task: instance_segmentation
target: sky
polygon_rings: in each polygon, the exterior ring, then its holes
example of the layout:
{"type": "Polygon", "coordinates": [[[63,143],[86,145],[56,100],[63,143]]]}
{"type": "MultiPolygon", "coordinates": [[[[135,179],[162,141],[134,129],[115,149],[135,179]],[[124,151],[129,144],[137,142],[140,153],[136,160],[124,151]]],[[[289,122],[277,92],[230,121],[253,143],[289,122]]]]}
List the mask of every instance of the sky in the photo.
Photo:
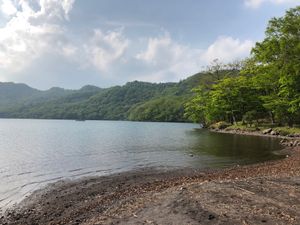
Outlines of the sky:
{"type": "Polygon", "coordinates": [[[153,82],[176,82],[205,69],[216,58],[225,63],[248,57],[253,46],[264,38],[264,32],[270,18],[283,16],[289,8],[300,5],[300,0],[150,0],[0,0],[0,81],[24,83],[43,90],[56,86],[72,89],[76,89],[88,84],[104,87],[123,84],[135,80],[153,82]]]}

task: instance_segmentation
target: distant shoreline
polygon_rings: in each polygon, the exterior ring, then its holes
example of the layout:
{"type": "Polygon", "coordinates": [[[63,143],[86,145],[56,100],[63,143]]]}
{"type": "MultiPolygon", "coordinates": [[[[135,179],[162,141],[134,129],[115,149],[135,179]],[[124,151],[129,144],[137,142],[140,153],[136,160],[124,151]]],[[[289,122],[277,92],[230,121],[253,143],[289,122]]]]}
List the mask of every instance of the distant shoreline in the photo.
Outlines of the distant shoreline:
{"type": "Polygon", "coordinates": [[[199,124],[187,121],[147,121],[129,120],[119,120],[101,119],[84,119],[80,120],[76,119],[56,118],[27,118],[9,117],[0,117],[0,119],[14,120],[46,120],[55,121],[55,120],[59,121],[63,120],[68,121],[78,121],[82,122],[87,121],[103,121],[120,122],[135,122],[152,123],[171,123],[188,124],[193,124],[197,125],[199,124]]]}
{"type": "MultiPolygon", "coordinates": [[[[14,209],[7,211],[5,216],[0,218],[0,224],[104,224],[127,223],[132,224],[141,223],[147,220],[156,224],[163,224],[167,221],[174,222],[170,224],[185,224],[189,221],[201,220],[205,222],[212,220],[216,222],[224,221],[234,224],[245,219],[252,224],[257,224],[261,218],[257,219],[257,213],[251,211],[253,207],[261,207],[261,204],[270,204],[265,196],[267,194],[278,201],[286,201],[286,192],[294,192],[293,196],[288,199],[291,209],[285,208],[281,210],[280,205],[273,205],[275,211],[280,210],[294,219],[300,218],[300,210],[293,211],[293,205],[299,205],[295,208],[300,208],[299,204],[300,190],[298,183],[300,179],[300,147],[295,148],[287,148],[281,152],[289,157],[284,159],[245,166],[237,166],[226,169],[215,169],[203,170],[181,169],[174,171],[162,171],[151,169],[146,169],[102,177],[85,178],[73,181],[61,181],[51,185],[44,189],[35,192],[14,209]],[[228,202],[228,197],[241,194],[239,202],[228,202]],[[228,205],[229,209],[224,208],[223,215],[217,208],[223,203],[228,205]],[[248,210],[247,214],[237,213],[238,207],[248,210]],[[288,183],[289,187],[278,187],[288,183]],[[193,200],[201,197],[201,201],[197,202],[193,200]],[[162,204],[169,202],[166,206],[162,204]]],[[[293,224],[293,220],[287,221],[285,217],[261,214],[267,221],[271,220],[293,224]]],[[[267,210],[262,207],[262,211],[267,210]]]]}

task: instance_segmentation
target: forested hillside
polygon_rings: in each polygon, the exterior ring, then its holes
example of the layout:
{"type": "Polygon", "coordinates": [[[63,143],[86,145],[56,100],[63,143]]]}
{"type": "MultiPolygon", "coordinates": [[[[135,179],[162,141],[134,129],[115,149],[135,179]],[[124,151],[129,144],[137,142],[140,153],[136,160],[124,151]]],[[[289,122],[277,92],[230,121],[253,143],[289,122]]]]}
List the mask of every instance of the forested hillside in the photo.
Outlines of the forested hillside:
{"type": "MultiPolygon", "coordinates": [[[[30,87],[24,84],[4,83],[0,83],[0,91],[1,95],[0,102],[0,116],[3,118],[36,118],[59,119],[81,119],[104,120],[125,120],[148,121],[173,121],[182,122],[187,120],[184,116],[184,105],[193,95],[191,90],[200,84],[211,83],[215,78],[211,72],[197,74],[177,83],[151,83],[134,81],[122,86],[116,86],[109,88],[100,88],[88,85],[78,90],[67,90],[60,88],[52,88],[46,91],[41,91],[30,87]]],[[[219,71],[222,77],[229,71],[219,71]]]]}

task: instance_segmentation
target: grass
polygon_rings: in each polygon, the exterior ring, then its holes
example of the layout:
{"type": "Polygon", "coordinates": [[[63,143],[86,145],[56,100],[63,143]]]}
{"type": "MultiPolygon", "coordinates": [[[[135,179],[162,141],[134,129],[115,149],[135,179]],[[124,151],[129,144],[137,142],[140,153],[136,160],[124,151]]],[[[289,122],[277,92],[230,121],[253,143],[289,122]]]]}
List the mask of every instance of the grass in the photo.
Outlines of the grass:
{"type": "Polygon", "coordinates": [[[300,134],[300,128],[298,127],[275,127],[274,130],[278,132],[280,132],[278,133],[282,135],[286,136],[284,135],[296,134],[300,134]]]}

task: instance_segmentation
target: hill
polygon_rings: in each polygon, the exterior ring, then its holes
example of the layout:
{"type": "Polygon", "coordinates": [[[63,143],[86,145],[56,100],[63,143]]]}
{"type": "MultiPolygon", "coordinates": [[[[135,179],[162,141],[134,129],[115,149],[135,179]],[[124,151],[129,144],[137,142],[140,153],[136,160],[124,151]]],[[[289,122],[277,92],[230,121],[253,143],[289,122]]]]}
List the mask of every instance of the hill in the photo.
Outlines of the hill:
{"type": "Polygon", "coordinates": [[[85,86],[78,90],[68,90],[56,87],[45,91],[38,90],[30,87],[24,84],[6,83],[0,83],[0,117],[5,118],[32,118],[55,119],[80,119],[103,120],[126,120],[149,121],[164,121],[181,122],[188,121],[183,117],[184,109],[184,103],[194,95],[191,90],[201,83],[211,82],[213,79],[212,75],[208,73],[199,73],[177,83],[153,83],[134,81],[121,86],[116,86],[109,88],[101,88],[90,85],[85,86]]]}

